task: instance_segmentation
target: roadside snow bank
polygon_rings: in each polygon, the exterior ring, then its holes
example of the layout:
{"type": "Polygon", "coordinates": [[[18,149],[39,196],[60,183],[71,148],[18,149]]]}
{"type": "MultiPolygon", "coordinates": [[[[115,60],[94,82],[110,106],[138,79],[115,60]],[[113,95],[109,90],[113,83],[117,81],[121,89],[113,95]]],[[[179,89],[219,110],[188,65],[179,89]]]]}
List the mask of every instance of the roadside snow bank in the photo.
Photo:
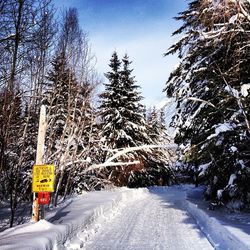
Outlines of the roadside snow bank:
{"type": "Polygon", "coordinates": [[[18,250],[38,249],[74,249],[82,247],[85,240],[89,238],[92,234],[96,232],[100,226],[102,220],[108,220],[118,214],[121,208],[131,202],[141,199],[149,194],[147,189],[136,189],[120,188],[108,191],[91,192],[79,197],[73,198],[62,207],[53,215],[48,214],[46,218],[49,218],[48,221],[42,220],[36,223],[28,223],[6,230],[0,234],[0,246],[1,250],[20,249],[18,250]]]}
{"type": "Polygon", "coordinates": [[[186,206],[187,210],[195,219],[200,228],[204,233],[212,245],[217,249],[221,249],[244,250],[250,249],[249,226],[237,224],[232,222],[232,220],[227,220],[227,217],[223,218],[223,214],[218,214],[214,211],[207,211],[202,208],[193,201],[189,201],[187,197],[186,206]]]}

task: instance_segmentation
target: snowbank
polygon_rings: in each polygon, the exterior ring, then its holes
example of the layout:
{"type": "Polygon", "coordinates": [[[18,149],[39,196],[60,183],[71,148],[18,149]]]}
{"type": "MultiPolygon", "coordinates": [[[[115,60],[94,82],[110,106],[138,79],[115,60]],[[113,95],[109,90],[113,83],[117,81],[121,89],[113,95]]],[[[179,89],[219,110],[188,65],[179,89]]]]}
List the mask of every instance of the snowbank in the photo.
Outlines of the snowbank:
{"type": "Polygon", "coordinates": [[[41,220],[36,223],[29,223],[5,230],[4,232],[0,233],[0,246],[1,250],[19,249],[20,250],[35,249],[39,250],[50,249],[68,249],[72,247],[79,248],[82,246],[84,241],[98,230],[97,226],[99,221],[111,219],[126,204],[142,197],[148,194],[147,189],[135,189],[122,188],[109,191],[103,191],[87,193],[87,194],[70,200],[54,214],[48,214],[46,217],[47,220],[41,220]]]}
{"type": "Polygon", "coordinates": [[[226,220],[226,217],[222,213],[218,213],[214,211],[204,210],[207,208],[201,206],[194,201],[188,199],[184,202],[186,202],[186,206],[187,210],[195,219],[200,228],[204,233],[212,245],[217,249],[245,250],[250,249],[250,239],[249,235],[250,231],[249,225],[245,225],[237,223],[235,223],[231,220],[226,220]]]}
{"type": "Polygon", "coordinates": [[[195,219],[196,219],[197,223],[203,232],[204,232],[208,239],[215,248],[216,249],[250,249],[250,245],[245,242],[243,242],[241,238],[238,237],[227,229],[227,227],[223,226],[220,221],[219,222],[216,218],[212,218],[208,216],[205,212],[197,208],[197,205],[194,204],[190,202],[187,202],[187,204],[188,212],[192,214],[195,219]]]}

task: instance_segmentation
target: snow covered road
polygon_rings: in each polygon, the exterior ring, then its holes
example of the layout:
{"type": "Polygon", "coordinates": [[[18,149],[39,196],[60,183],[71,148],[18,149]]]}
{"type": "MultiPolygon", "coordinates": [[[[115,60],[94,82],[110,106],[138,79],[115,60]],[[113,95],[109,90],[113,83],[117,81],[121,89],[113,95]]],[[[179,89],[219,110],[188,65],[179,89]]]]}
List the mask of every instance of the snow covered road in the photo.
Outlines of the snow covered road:
{"type": "MultiPolygon", "coordinates": [[[[124,249],[128,250],[171,249],[181,250],[189,249],[196,250],[201,250],[213,249],[213,248],[203,233],[199,229],[195,221],[186,211],[184,194],[180,189],[179,193],[178,190],[169,188],[167,191],[163,189],[153,188],[149,190],[148,194],[137,200],[134,200],[126,204],[113,219],[104,222],[99,228],[96,233],[85,242],[84,248],[88,250],[102,250],[106,249],[113,250],[120,250],[124,249]]],[[[77,236],[81,239],[81,234],[77,236]]]]}
{"type": "Polygon", "coordinates": [[[112,250],[169,250],[173,249],[180,250],[190,249],[195,250],[202,250],[213,249],[209,240],[217,250],[250,250],[249,229],[249,222],[241,223],[230,220],[218,211],[208,211],[201,200],[202,188],[198,189],[189,185],[183,186],[140,188],[136,189],[120,188],[103,191],[85,193],[79,196],[73,197],[61,203],[59,207],[47,212],[46,219],[35,223],[26,223],[0,232],[0,250],[25,250],[30,249],[42,250],[46,249],[57,250],[70,250],[74,249],[101,250],[107,249],[112,250]],[[198,227],[197,222],[203,230],[198,227]]]}

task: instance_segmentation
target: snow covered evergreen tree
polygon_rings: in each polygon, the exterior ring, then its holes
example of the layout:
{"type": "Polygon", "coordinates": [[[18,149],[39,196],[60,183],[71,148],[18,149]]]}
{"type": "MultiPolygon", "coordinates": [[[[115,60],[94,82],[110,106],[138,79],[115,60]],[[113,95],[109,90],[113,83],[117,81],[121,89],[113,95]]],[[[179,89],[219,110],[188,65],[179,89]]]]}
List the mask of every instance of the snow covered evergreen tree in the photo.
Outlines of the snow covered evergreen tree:
{"type": "MultiPolygon", "coordinates": [[[[139,86],[135,84],[134,77],[131,75],[132,71],[129,67],[131,63],[127,55],[124,56],[122,60],[122,68],[116,52],[114,52],[110,61],[111,71],[105,74],[109,81],[105,86],[105,91],[100,95],[102,102],[100,108],[101,123],[102,129],[101,136],[108,153],[105,158],[107,159],[112,151],[116,151],[123,148],[139,146],[157,143],[158,144],[157,140],[153,140],[150,135],[144,115],[145,107],[139,102],[143,99],[138,91],[139,86]]],[[[110,174],[110,178],[118,185],[140,186],[144,186],[157,184],[160,177],[155,173],[159,171],[158,163],[162,164],[161,159],[157,159],[156,150],[141,150],[127,153],[118,159],[124,161],[139,160],[141,164],[136,164],[124,167],[112,168],[108,168],[110,174]]]]}
{"type": "MultiPolygon", "coordinates": [[[[150,154],[148,154],[148,158],[150,169],[151,175],[154,176],[156,184],[163,185],[170,184],[174,182],[174,175],[172,171],[172,163],[175,159],[175,154],[174,150],[168,150],[164,147],[160,147],[158,148],[152,149],[150,154]]],[[[165,115],[164,110],[160,110],[160,113],[154,106],[153,109],[149,111],[147,122],[147,130],[153,145],[159,145],[166,146],[174,141],[167,133],[167,129],[165,123],[165,115]]]]}
{"type": "Polygon", "coordinates": [[[95,114],[91,100],[93,89],[88,82],[79,84],[74,74],[69,67],[66,59],[63,53],[56,57],[52,63],[53,68],[49,73],[48,80],[49,80],[47,89],[45,93],[44,103],[47,107],[48,119],[47,135],[46,139],[47,141],[45,157],[46,162],[52,162],[56,165],[57,178],[54,204],[56,205],[58,195],[61,194],[64,196],[73,192],[81,186],[87,185],[83,177],[84,170],[95,157],[92,153],[94,144],[96,130],[95,129],[95,114]]]}
{"type": "MultiPolygon", "coordinates": [[[[55,137],[58,138],[62,135],[66,120],[66,116],[68,108],[69,102],[70,89],[72,89],[73,78],[71,73],[67,65],[66,57],[62,53],[61,55],[56,56],[52,62],[52,70],[48,74],[48,78],[47,89],[45,93],[45,97],[42,102],[48,107],[49,107],[48,111],[48,115],[50,118],[50,127],[54,129],[50,133],[55,135],[50,137],[51,141],[56,141],[55,137]]],[[[52,147],[53,142],[51,142],[49,147],[52,147]]]]}
{"type": "Polygon", "coordinates": [[[160,135],[160,129],[158,116],[158,112],[157,112],[155,107],[153,107],[152,112],[150,109],[148,116],[147,123],[148,121],[149,130],[149,134],[151,139],[154,143],[158,143],[160,135]]]}
{"type": "Polygon", "coordinates": [[[120,67],[121,63],[116,52],[114,52],[110,61],[111,71],[104,75],[109,79],[109,83],[105,84],[105,90],[101,95],[102,102],[100,107],[101,109],[101,116],[103,127],[102,136],[105,141],[107,146],[112,149],[129,147],[141,145],[144,142],[148,142],[148,138],[146,134],[145,120],[143,116],[143,106],[140,102],[142,98],[137,90],[140,87],[135,84],[134,77],[130,75],[133,71],[129,69],[130,62],[127,55],[123,58],[123,68],[121,71],[120,67]]]}
{"type": "Polygon", "coordinates": [[[179,130],[175,139],[182,146],[185,161],[191,164],[200,166],[201,175],[206,175],[208,187],[207,194],[209,198],[225,201],[237,201],[238,204],[250,203],[250,191],[249,147],[249,94],[247,90],[249,86],[250,71],[249,56],[249,46],[250,38],[249,33],[250,5],[249,1],[240,0],[218,1],[197,0],[189,3],[188,10],[180,13],[176,20],[183,20],[183,25],[172,34],[183,34],[182,38],[170,48],[166,55],[177,52],[181,61],[177,69],[173,71],[169,79],[165,90],[169,96],[177,97],[177,111],[172,124],[179,130]]]}
{"type": "MultiPolygon", "coordinates": [[[[130,62],[126,54],[122,60],[123,66],[121,70],[121,63],[116,52],[113,52],[109,65],[112,70],[104,75],[109,79],[109,82],[105,84],[105,91],[100,95],[101,101],[100,109],[101,125],[102,129],[101,133],[101,137],[108,152],[107,153],[104,160],[111,156],[110,152],[114,150],[141,145],[146,143],[149,139],[146,133],[146,123],[143,114],[143,106],[140,102],[142,98],[137,90],[140,87],[135,84],[134,76],[131,76],[132,70],[129,69],[130,62]]],[[[112,175],[116,175],[115,179],[119,179],[118,175],[126,175],[125,170],[122,166],[120,169],[111,170],[112,175]]],[[[138,152],[132,152],[123,157],[123,160],[134,160],[135,158],[139,159],[138,152]]],[[[127,166],[126,171],[129,169],[127,166]]]]}

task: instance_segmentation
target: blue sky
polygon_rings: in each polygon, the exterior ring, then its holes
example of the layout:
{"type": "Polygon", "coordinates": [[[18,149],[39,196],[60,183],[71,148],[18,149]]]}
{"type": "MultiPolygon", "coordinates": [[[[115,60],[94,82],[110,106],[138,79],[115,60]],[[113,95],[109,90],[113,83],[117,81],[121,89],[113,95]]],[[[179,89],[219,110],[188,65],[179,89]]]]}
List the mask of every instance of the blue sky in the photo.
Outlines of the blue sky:
{"type": "Polygon", "coordinates": [[[131,66],[137,82],[141,87],[142,96],[145,98],[144,102],[148,107],[158,104],[165,96],[162,90],[169,75],[178,61],[175,56],[162,57],[168,48],[177,38],[171,37],[171,34],[180,24],[172,18],[178,14],[177,13],[184,10],[187,4],[186,0],[54,0],[55,7],[59,8],[66,7],[77,7],[81,26],[89,35],[92,52],[97,56],[97,69],[101,75],[109,70],[108,64],[114,49],[118,54],[121,59],[126,52],[133,62],[131,66]]]}

